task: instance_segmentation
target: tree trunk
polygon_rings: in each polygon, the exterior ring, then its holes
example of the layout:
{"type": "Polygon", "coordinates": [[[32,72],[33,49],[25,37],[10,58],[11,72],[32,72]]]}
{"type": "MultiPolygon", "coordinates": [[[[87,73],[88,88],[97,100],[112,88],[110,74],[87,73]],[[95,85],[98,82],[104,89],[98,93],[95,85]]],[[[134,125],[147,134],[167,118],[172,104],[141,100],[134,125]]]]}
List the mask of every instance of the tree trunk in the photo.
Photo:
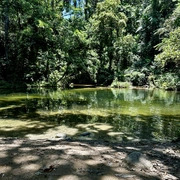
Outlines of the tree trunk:
{"type": "Polygon", "coordinates": [[[8,39],[9,33],[9,0],[6,0],[5,15],[5,27],[4,25],[5,31],[5,52],[6,60],[8,63],[8,41],[9,37],[8,39]]]}

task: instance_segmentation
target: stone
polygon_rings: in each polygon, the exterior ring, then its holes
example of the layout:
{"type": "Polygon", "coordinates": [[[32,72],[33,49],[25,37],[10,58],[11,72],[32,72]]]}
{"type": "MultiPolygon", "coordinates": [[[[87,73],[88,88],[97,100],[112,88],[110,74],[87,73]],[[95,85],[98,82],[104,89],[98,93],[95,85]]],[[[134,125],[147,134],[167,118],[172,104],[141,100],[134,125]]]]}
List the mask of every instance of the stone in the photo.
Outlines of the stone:
{"type": "Polygon", "coordinates": [[[134,151],[136,152],[133,152],[126,156],[125,161],[130,167],[140,168],[141,169],[145,170],[149,169],[147,170],[152,170],[153,166],[151,162],[152,161],[149,161],[147,157],[140,152],[134,151]]]}
{"type": "Polygon", "coordinates": [[[58,133],[60,134],[56,134],[56,138],[65,139],[67,138],[67,135],[64,133],[58,133]]]}
{"type": "Polygon", "coordinates": [[[79,135],[81,136],[90,136],[92,134],[89,132],[83,132],[83,133],[79,135]]]}

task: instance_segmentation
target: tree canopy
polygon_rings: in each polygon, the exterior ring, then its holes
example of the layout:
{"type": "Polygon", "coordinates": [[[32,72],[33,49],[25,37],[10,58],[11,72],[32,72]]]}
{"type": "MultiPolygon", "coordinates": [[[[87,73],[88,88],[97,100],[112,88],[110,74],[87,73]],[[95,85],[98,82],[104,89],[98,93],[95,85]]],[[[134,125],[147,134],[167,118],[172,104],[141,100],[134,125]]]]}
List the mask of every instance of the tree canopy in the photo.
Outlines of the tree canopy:
{"type": "Polygon", "coordinates": [[[114,80],[119,81],[127,81],[135,85],[151,85],[167,89],[176,89],[180,83],[180,4],[179,0],[132,0],[134,1],[124,0],[46,0],[42,1],[36,0],[1,0],[0,5],[0,87],[15,87],[19,85],[66,87],[70,83],[89,83],[101,85],[110,85],[114,80]]]}

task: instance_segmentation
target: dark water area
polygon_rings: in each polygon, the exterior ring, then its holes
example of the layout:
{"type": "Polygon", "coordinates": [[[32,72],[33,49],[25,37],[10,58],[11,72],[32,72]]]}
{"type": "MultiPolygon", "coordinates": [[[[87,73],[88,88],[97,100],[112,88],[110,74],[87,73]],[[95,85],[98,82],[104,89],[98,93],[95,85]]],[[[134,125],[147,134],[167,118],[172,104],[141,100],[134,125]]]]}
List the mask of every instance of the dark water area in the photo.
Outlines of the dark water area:
{"type": "Polygon", "coordinates": [[[19,93],[9,93],[6,91],[0,92],[0,137],[38,137],[42,138],[47,136],[49,138],[55,137],[56,134],[60,133],[64,133],[73,138],[80,138],[95,139],[113,141],[130,141],[143,140],[164,141],[175,139],[180,135],[180,93],[160,90],[134,89],[117,89],[95,88],[85,88],[83,89],[57,90],[56,91],[44,89],[38,90],[31,90],[19,93]],[[84,132],[90,132],[90,136],[86,137],[81,137],[80,134],[84,132]]]}

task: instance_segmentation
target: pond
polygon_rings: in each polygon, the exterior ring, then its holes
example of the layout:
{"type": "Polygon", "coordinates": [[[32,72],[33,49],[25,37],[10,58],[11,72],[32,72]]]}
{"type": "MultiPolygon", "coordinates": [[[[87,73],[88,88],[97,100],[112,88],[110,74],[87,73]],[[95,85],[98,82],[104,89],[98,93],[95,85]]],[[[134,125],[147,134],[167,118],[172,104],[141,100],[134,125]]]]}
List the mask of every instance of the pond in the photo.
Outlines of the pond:
{"type": "Polygon", "coordinates": [[[176,92],[165,91],[154,89],[155,90],[141,89],[119,89],[97,88],[84,88],[80,89],[60,90],[55,91],[46,89],[36,90],[29,90],[24,93],[6,93],[1,92],[0,97],[0,137],[42,138],[55,138],[56,134],[61,133],[65,133],[73,139],[94,139],[112,141],[126,141],[149,140],[159,141],[176,139],[180,134],[180,93],[176,92]],[[89,132],[88,136],[82,136],[82,132],[89,132]]]}

